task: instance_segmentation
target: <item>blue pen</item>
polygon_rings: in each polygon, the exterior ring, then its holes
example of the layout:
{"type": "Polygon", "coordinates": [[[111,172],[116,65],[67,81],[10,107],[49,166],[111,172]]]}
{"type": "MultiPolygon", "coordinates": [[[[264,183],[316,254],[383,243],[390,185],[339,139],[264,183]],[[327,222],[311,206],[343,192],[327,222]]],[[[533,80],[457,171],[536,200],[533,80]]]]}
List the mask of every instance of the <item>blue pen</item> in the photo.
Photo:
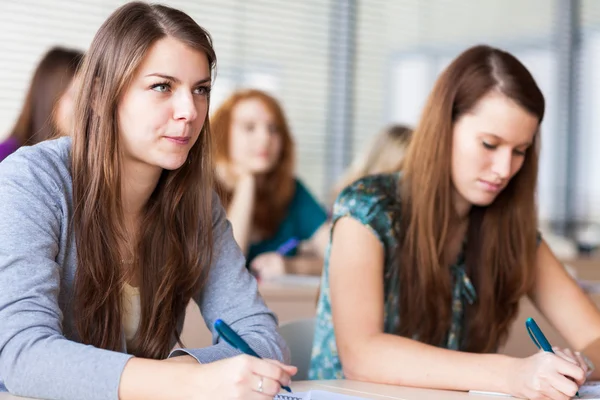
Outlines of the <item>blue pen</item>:
{"type": "MultiPolygon", "coordinates": [[[[236,332],[227,324],[223,321],[221,319],[217,319],[214,324],[215,329],[219,334],[228,344],[237,349],[248,355],[256,357],[262,359],[236,332]]],[[[290,393],[292,392],[288,386],[282,385],[281,386],[283,389],[290,393]]]]}
{"type": "MultiPolygon", "coordinates": [[[[528,318],[526,321],[526,327],[529,335],[531,339],[538,348],[546,352],[550,352],[554,354],[552,347],[543,333],[533,318],[528,318]]],[[[579,396],[579,393],[577,391],[576,396],[579,396]]]]}
{"type": "Polygon", "coordinates": [[[296,238],[290,238],[285,242],[277,248],[276,252],[281,255],[284,256],[288,254],[292,251],[299,245],[300,241],[296,238]]]}

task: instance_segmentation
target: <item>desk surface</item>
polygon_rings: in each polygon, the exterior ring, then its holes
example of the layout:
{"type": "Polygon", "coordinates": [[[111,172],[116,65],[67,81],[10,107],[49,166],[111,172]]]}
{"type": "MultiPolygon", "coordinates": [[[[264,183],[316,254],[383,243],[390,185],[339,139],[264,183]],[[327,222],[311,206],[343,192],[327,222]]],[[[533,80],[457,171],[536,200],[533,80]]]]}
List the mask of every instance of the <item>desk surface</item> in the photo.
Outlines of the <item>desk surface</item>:
{"type": "MultiPolygon", "coordinates": [[[[496,397],[469,394],[465,392],[444,391],[425,389],[394,386],[368,383],[345,380],[339,380],[337,381],[302,381],[292,383],[292,388],[294,392],[303,392],[311,390],[320,390],[377,400],[390,399],[415,400],[486,400],[495,399],[496,397]]],[[[0,400],[25,400],[25,398],[13,396],[5,393],[0,393],[0,400]]]]}
{"type": "Polygon", "coordinates": [[[305,381],[292,383],[292,389],[296,392],[302,392],[310,390],[322,390],[359,397],[367,399],[381,400],[386,399],[418,400],[487,400],[501,398],[496,396],[476,395],[463,392],[426,389],[377,384],[346,380],[333,380],[331,381],[305,381]]]}

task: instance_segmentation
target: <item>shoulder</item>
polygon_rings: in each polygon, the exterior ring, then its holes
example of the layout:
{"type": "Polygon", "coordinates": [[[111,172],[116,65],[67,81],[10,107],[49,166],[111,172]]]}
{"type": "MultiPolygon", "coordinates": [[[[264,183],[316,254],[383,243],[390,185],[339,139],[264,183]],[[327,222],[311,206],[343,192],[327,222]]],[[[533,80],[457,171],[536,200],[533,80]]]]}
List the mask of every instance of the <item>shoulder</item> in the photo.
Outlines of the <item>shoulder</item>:
{"type": "Polygon", "coordinates": [[[302,181],[298,178],[294,178],[295,187],[294,198],[298,199],[307,198],[314,198],[314,197],[310,191],[302,181]]]}
{"type": "Polygon", "coordinates": [[[400,173],[375,175],[362,178],[356,181],[342,190],[334,205],[333,216],[334,221],[343,216],[350,215],[365,223],[382,214],[395,213],[399,211],[398,190],[400,178],[400,173]]]}
{"type": "Polygon", "coordinates": [[[52,191],[60,190],[64,192],[69,192],[72,185],[70,170],[71,138],[66,137],[42,142],[33,146],[23,146],[0,163],[0,186],[16,184],[32,192],[45,189],[52,191]]]}

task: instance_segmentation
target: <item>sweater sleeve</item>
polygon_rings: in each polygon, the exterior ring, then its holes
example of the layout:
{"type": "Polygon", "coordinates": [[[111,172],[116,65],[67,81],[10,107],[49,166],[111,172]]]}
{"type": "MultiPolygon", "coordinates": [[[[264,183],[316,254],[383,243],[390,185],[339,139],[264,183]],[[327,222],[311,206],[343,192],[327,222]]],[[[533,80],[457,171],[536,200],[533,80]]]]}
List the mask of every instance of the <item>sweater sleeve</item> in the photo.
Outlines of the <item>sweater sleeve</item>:
{"type": "Polygon", "coordinates": [[[64,211],[61,207],[66,194],[59,190],[56,183],[59,179],[53,164],[33,152],[27,152],[28,156],[16,155],[2,162],[0,168],[0,378],[9,393],[21,396],[49,399],[118,399],[118,388],[122,371],[130,356],[85,345],[66,339],[62,331],[63,314],[58,302],[62,270],[55,260],[61,248],[60,235],[64,211]]]}
{"type": "Polygon", "coordinates": [[[177,349],[172,352],[171,357],[186,353],[194,357],[202,364],[238,355],[241,353],[219,338],[214,328],[214,321],[221,319],[231,326],[261,357],[289,362],[290,358],[289,351],[284,341],[277,331],[277,318],[265,305],[258,291],[256,279],[246,269],[243,255],[233,236],[231,227],[224,210],[217,196],[213,194],[213,226],[214,242],[213,261],[206,284],[202,292],[195,299],[199,306],[202,315],[213,336],[213,346],[200,349],[177,349]]]}

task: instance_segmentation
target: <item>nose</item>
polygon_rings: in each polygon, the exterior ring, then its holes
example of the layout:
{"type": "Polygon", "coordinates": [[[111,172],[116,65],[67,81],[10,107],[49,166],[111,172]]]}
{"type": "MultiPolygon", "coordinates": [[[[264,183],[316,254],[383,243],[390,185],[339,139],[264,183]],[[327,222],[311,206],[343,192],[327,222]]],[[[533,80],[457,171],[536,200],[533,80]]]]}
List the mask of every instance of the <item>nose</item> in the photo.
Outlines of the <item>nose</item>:
{"type": "Polygon", "coordinates": [[[258,130],[256,139],[259,145],[264,148],[269,146],[271,138],[271,134],[268,127],[266,126],[261,126],[258,130]]]}
{"type": "Polygon", "coordinates": [[[493,163],[492,169],[495,174],[501,179],[508,179],[511,173],[514,155],[513,155],[512,151],[509,150],[505,151],[497,151],[494,158],[493,163]]]}
{"type": "Polygon", "coordinates": [[[195,102],[192,93],[183,91],[181,91],[173,97],[174,119],[178,120],[182,120],[186,122],[192,122],[196,118],[198,113],[197,111],[195,102]]]}

